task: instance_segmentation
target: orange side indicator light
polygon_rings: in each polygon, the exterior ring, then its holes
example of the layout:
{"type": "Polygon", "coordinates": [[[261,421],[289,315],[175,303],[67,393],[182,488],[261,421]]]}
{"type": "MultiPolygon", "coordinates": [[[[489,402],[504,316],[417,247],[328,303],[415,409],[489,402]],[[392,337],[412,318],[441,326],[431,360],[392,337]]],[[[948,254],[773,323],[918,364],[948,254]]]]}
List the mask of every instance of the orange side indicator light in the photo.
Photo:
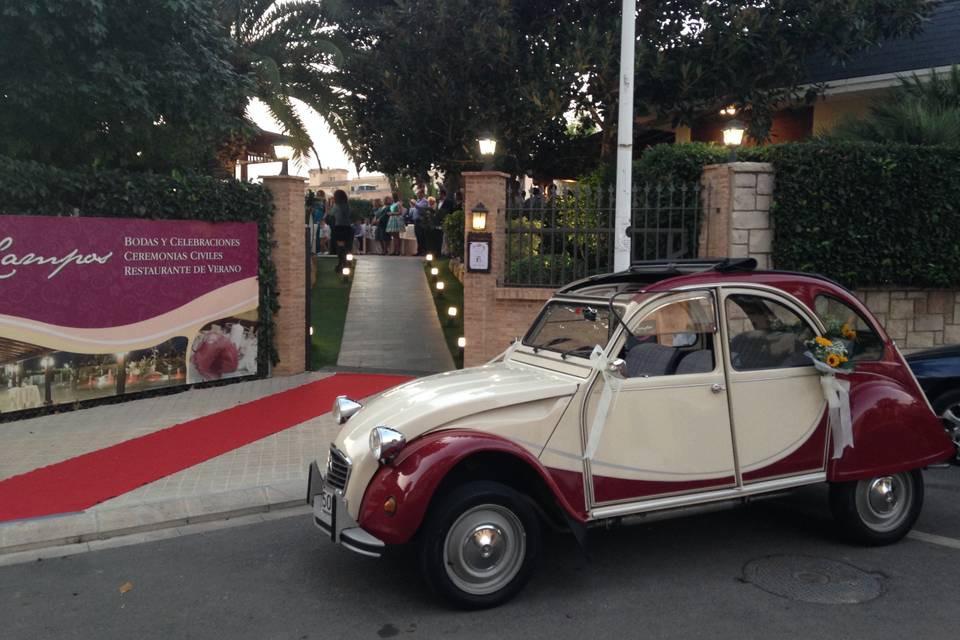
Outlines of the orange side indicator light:
{"type": "Polygon", "coordinates": [[[395,515],[397,508],[397,501],[395,497],[391,496],[384,503],[383,507],[384,511],[387,515],[391,516],[395,515]]]}

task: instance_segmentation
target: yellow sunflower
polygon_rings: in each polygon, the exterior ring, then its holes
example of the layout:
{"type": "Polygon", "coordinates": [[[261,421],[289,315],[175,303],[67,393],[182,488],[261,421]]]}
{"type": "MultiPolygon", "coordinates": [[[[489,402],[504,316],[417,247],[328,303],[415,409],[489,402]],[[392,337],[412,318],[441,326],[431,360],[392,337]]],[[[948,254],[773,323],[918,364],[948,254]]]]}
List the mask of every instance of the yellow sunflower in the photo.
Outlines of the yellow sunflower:
{"type": "Polygon", "coordinates": [[[831,367],[836,368],[841,364],[841,357],[836,354],[829,354],[826,359],[826,364],[831,367]]]}
{"type": "Polygon", "coordinates": [[[814,341],[819,345],[823,347],[829,347],[833,345],[833,342],[830,340],[821,336],[817,336],[814,341]]]}

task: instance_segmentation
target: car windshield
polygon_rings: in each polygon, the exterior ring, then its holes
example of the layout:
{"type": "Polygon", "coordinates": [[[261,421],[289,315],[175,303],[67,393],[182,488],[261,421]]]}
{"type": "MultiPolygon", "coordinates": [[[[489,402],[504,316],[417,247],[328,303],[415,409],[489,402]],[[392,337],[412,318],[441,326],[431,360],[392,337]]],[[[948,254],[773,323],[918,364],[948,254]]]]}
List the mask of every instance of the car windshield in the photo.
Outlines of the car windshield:
{"type": "Polygon", "coordinates": [[[523,340],[525,346],[533,347],[536,352],[543,349],[581,357],[588,357],[596,344],[605,347],[609,338],[611,326],[608,306],[604,303],[588,304],[556,301],[549,304],[523,340]]]}

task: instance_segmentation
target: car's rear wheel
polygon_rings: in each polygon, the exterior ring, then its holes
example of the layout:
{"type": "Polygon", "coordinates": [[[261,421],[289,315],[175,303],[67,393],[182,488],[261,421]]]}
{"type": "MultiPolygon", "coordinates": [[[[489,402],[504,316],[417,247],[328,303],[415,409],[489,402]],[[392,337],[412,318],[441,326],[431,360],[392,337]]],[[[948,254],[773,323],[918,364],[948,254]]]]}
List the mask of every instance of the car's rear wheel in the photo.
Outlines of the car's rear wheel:
{"type": "Polygon", "coordinates": [[[852,482],[832,484],[830,494],[831,509],[847,536],[861,543],[872,545],[890,544],[903,538],[912,527],[918,517],[922,507],[924,493],[923,478],[919,469],[894,474],[879,476],[852,482]]]}
{"type": "Polygon", "coordinates": [[[473,609],[497,606],[513,597],[529,579],[539,555],[540,527],[536,512],[522,495],[503,484],[477,480],[457,487],[432,507],[420,532],[420,559],[423,572],[432,588],[457,606],[473,609]]]}
{"type": "Polygon", "coordinates": [[[953,441],[957,451],[956,455],[953,460],[956,463],[960,463],[960,390],[955,390],[941,395],[933,400],[932,405],[935,412],[940,418],[945,428],[953,441]]]}

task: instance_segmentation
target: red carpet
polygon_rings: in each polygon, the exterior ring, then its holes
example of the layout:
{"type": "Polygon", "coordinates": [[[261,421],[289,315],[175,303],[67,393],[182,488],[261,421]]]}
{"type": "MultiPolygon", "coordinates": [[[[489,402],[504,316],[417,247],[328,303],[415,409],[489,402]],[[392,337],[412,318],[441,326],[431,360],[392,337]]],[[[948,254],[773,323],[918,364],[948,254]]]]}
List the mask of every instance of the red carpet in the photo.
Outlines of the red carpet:
{"type": "Polygon", "coordinates": [[[406,376],[351,374],[336,374],[327,378],[187,422],[4,480],[0,482],[0,521],[79,511],[308,420],[329,411],[335,396],[346,394],[353,398],[363,398],[409,380],[406,376]]]}

